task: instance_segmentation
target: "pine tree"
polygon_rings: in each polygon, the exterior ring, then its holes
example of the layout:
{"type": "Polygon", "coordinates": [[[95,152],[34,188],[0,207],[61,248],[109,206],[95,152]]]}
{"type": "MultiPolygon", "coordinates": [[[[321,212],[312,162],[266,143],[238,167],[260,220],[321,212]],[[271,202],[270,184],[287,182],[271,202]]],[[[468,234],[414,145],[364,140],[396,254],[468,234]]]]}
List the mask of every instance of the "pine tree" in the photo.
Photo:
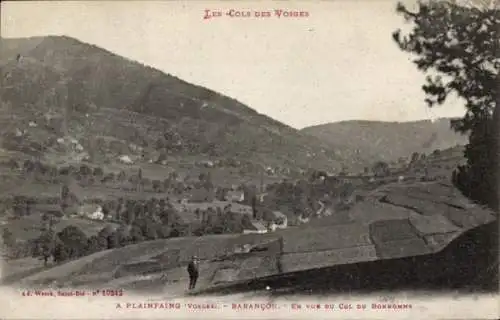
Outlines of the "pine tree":
{"type": "Polygon", "coordinates": [[[444,103],[449,95],[453,93],[465,101],[466,113],[463,118],[452,122],[452,127],[460,132],[469,134],[469,143],[466,147],[465,155],[468,163],[459,169],[455,175],[455,182],[465,195],[478,202],[498,210],[499,193],[498,170],[498,129],[499,125],[498,110],[500,91],[500,52],[498,42],[500,35],[500,12],[498,4],[485,6],[480,2],[472,0],[471,5],[462,5],[456,1],[431,1],[419,3],[417,10],[411,11],[399,3],[397,10],[407,21],[412,23],[414,28],[408,35],[402,37],[400,29],[394,33],[393,37],[401,49],[414,55],[417,68],[427,74],[426,84],[422,87],[427,96],[426,101],[430,107],[444,103]]]}

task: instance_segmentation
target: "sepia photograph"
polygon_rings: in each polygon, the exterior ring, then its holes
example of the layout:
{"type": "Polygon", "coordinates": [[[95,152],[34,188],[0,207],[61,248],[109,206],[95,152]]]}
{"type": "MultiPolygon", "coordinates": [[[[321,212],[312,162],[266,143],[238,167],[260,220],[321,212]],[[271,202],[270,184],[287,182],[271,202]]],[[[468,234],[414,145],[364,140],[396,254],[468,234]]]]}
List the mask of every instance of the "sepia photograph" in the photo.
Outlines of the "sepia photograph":
{"type": "Polygon", "coordinates": [[[336,0],[328,1],[6,1],[1,3],[0,78],[0,319],[247,319],[414,319],[496,319],[500,318],[498,224],[500,185],[500,0],[336,0]]]}

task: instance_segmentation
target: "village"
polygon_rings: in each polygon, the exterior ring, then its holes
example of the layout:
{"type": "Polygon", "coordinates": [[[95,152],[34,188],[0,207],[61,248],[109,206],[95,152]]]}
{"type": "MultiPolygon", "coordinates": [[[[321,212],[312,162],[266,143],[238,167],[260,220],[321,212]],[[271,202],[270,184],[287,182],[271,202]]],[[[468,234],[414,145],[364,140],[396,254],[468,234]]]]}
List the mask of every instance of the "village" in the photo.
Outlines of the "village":
{"type": "MultiPolygon", "coordinates": [[[[137,304],[128,301],[124,309],[177,309],[177,305],[153,302],[188,298],[187,309],[213,309],[210,303],[195,303],[197,297],[230,296],[225,308],[240,311],[272,308],[274,299],[336,297],[311,303],[288,303],[292,310],[399,311],[422,313],[422,294],[435,303],[435,294],[449,293],[454,303],[463,304],[455,298],[463,293],[498,293],[498,147],[498,66],[495,52],[499,19],[498,0],[481,6],[442,0],[415,4],[363,2],[362,6],[331,2],[326,7],[280,8],[199,8],[189,14],[190,6],[182,6],[183,14],[171,14],[166,25],[164,11],[147,5],[146,20],[137,17],[137,9],[105,8],[113,15],[95,15],[96,6],[59,6],[57,25],[40,14],[35,30],[20,22],[30,16],[11,6],[5,30],[12,30],[0,42],[2,74],[0,93],[0,219],[2,272],[0,287],[43,296],[70,296],[69,292],[98,292],[103,296],[152,297],[137,304]],[[273,16],[277,19],[253,19],[265,28],[258,31],[247,26],[248,12],[257,18],[273,16]],[[235,24],[235,35],[220,30],[225,23],[235,24]],[[379,297],[378,301],[355,301],[360,294],[379,297]],[[253,297],[269,300],[266,306],[253,303],[253,297]],[[358,21],[370,21],[378,28],[368,28],[358,21]]],[[[10,305],[20,318],[26,317],[23,306],[10,305]]],[[[464,316],[458,308],[447,308],[454,316],[464,316]]]]}
{"type": "MultiPolygon", "coordinates": [[[[360,172],[350,173],[344,169],[337,173],[312,170],[302,172],[291,177],[284,175],[288,171],[283,168],[261,167],[259,177],[248,182],[224,184],[213,178],[218,170],[228,170],[223,165],[242,166],[240,162],[202,160],[195,163],[190,171],[176,172],[168,169],[168,165],[156,160],[153,165],[170,171],[164,180],[147,177],[140,159],[131,160],[132,156],[120,156],[117,160],[124,169],[116,173],[102,167],[87,165],[84,159],[79,165],[55,166],[34,160],[16,161],[10,160],[2,162],[2,166],[32,180],[29,189],[20,188],[11,199],[4,201],[5,213],[3,223],[7,241],[10,245],[10,255],[17,257],[53,255],[54,261],[144,241],[186,236],[202,236],[212,234],[264,234],[308,224],[324,217],[338,217],[341,221],[344,212],[364,198],[365,194],[384,184],[437,180],[447,175],[461,157],[461,148],[452,148],[447,150],[437,150],[428,155],[415,153],[408,157],[390,163],[378,162],[360,172]],[[48,244],[46,238],[52,239],[51,233],[65,231],[69,239],[76,233],[81,243],[71,241],[67,244],[48,244]],[[32,194],[37,184],[46,194],[32,194]]],[[[69,144],[74,145],[74,152],[80,153],[79,143],[70,139],[69,144]]],[[[240,181],[248,180],[241,174],[240,181]]]]}

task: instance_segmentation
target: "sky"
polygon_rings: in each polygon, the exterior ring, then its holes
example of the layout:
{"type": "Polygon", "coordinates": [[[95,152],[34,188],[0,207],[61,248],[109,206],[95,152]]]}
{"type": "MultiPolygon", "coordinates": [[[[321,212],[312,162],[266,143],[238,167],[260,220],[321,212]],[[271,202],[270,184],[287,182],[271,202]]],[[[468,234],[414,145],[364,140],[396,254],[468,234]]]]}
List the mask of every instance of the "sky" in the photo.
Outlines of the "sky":
{"type": "Polygon", "coordinates": [[[1,33],[4,38],[52,35],[67,35],[92,44],[174,75],[186,81],[212,89],[236,99],[261,113],[299,129],[308,126],[347,120],[408,121],[441,117],[462,116],[464,112],[463,103],[456,99],[431,110],[426,106],[421,88],[426,76],[418,71],[407,53],[400,51],[390,35],[397,29],[409,27],[395,12],[396,0],[338,0],[309,2],[303,1],[145,1],[137,2],[131,1],[3,2],[1,13],[1,33]],[[278,17],[273,10],[287,10],[308,12],[305,17],[278,17]],[[204,19],[205,9],[223,12],[223,17],[204,19]],[[250,17],[232,17],[224,14],[232,10],[250,12],[250,17]],[[271,11],[271,17],[255,17],[255,11],[271,11]]]}

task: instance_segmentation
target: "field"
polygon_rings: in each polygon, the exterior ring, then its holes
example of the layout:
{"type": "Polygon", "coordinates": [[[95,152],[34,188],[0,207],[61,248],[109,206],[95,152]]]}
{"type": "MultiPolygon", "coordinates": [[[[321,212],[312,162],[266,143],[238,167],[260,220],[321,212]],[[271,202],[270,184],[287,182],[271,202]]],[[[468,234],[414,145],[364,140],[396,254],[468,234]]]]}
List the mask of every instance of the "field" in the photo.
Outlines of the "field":
{"type": "MultiPolygon", "coordinates": [[[[13,234],[14,238],[20,241],[26,241],[30,239],[35,239],[40,236],[44,224],[42,220],[42,213],[33,213],[32,215],[16,219],[12,218],[6,221],[8,223],[0,225],[0,231],[3,231],[6,227],[13,234]]],[[[66,227],[72,225],[77,227],[85,233],[89,237],[96,234],[106,226],[110,225],[117,227],[118,224],[106,221],[92,220],[73,217],[62,219],[54,226],[57,233],[66,227]]]]}
{"type": "MultiPolygon", "coordinates": [[[[104,168],[109,168],[109,172],[118,172],[123,169],[126,173],[136,174],[139,168],[142,168],[143,176],[149,179],[154,179],[161,180],[167,178],[170,172],[178,172],[180,179],[197,180],[200,174],[210,173],[212,181],[216,186],[223,187],[230,187],[234,185],[238,186],[243,184],[252,185],[260,185],[261,181],[261,175],[257,173],[243,173],[237,168],[205,168],[193,165],[194,159],[193,162],[185,165],[173,164],[164,166],[157,164],[142,163],[137,165],[130,165],[132,166],[118,164],[111,166],[106,164],[104,168]]],[[[283,181],[284,176],[274,176],[264,175],[262,183],[267,184],[277,183],[283,181]]]]}
{"type": "Polygon", "coordinates": [[[421,182],[404,185],[385,186],[374,192],[369,198],[350,209],[340,221],[330,217],[321,218],[322,225],[307,225],[260,235],[216,235],[151,241],[105,251],[34,274],[24,279],[26,283],[44,285],[56,280],[61,285],[113,285],[134,288],[134,284],[152,288],[162,284],[158,280],[163,273],[173,284],[171,290],[180,290],[177,284],[185,282],[185,275],[182,268],[192,255],[198,255],[203,261],[204,274],[200,280],[203,288],[212,287],[221,281],[230,283],[285,273],[352,264],[362,262],[433,254],[439,252],[466,230],[494,221],[496,217],[490,212],[470,203],[446,183],[439,182],[425,183],[421,182]],[[398,205],[379,202],[385,196],[405,195],[405,190],[410,191],[404,198],[406,202],[412,202],[412,193],[422,199],[424,215],[398,205]],[[118,267],[144,262],[144,268],[135,269],[131,274],[116,279],[118,267]],[[245,244],[267,248],[263,252],[235,255],[235,251],[245,244]],[[179,267],[162,267],[170,259],[178,259],[179,267]],[[462,227],[456,223],[458,216],[472,224],[462,227]],[[424,194],[435,194],[435,198],[425,200],[424,194]],[[271,248],[282,241],[278,251],[271,248]],[[444,211],[435,209],[447,205],[448,209],[444,211]],[[275,259],[278,252],[281,256],[279,262],[275,259]],[[450,233],[449,225],[453,225],[454,231],[450,233]],[[476,217],[474,221],[466,219],[472,216],[476,217]],[[454,199],[453,206],[449,204],[450,199],[454,199]],[[175,253],[181,256],[168,256],[175,253]],[[387,210],[389,206],[393,206],[392,210],[387,210]]]}
{"type": "MultiPolygon", "coordinates": [[[[68,262],[45,271],[27,277],[23,280],[31,283],[46,284],[56,280],[63,283],[70,282],[80,283],[84,280],[91,282],[96,279],[110,281],[113,279],[114,271],[120,266],[130,263],[149,260],[167,251],[175,249],[182,249],[182,254],[180,258],[181,263],[186,263],[192,255],[197,255],[202,259],[210,259],[216,256],[221,256],[234,251],[234,247],[239,245],[238,241],[233,241],[234,239],[239,238],[246,243],[248,241],[253,242],[261,240],[262,236],[220,235],[215,236],[208,236],[196,238],[191,237],[162,240],[150,241],[132,245],[120,249],[102,251],[74,261],[68,262]]],[[[16,264],[16,260],[4,263],[8,270],[12,270],[12,266],[16,264]]]]}
{"type": "MultiPolygon", "coordinates": [[[[3,186],[6,190],[2,194],[3,198],[14,196],[23,196],[38,199],[39,202],[46,203],[48,199],[60,198],[61,184],[53,184],[33,181],[29,181],[18,179],[13,179],[10,184],[11,184],[10,188],[3,186]]],[[[159,193],[145,190],[145,191],[138,192],[124,189],[116,186],[96,185],[92,185],[90,186],[82,187],[78,189],[78,196],[82,199],[92,200],[95,199],[116,199],[122,197],[128,199],[148,199],[153,197],[160,198],[165,198],[171,195],[167,193],[159,193]]]]}

